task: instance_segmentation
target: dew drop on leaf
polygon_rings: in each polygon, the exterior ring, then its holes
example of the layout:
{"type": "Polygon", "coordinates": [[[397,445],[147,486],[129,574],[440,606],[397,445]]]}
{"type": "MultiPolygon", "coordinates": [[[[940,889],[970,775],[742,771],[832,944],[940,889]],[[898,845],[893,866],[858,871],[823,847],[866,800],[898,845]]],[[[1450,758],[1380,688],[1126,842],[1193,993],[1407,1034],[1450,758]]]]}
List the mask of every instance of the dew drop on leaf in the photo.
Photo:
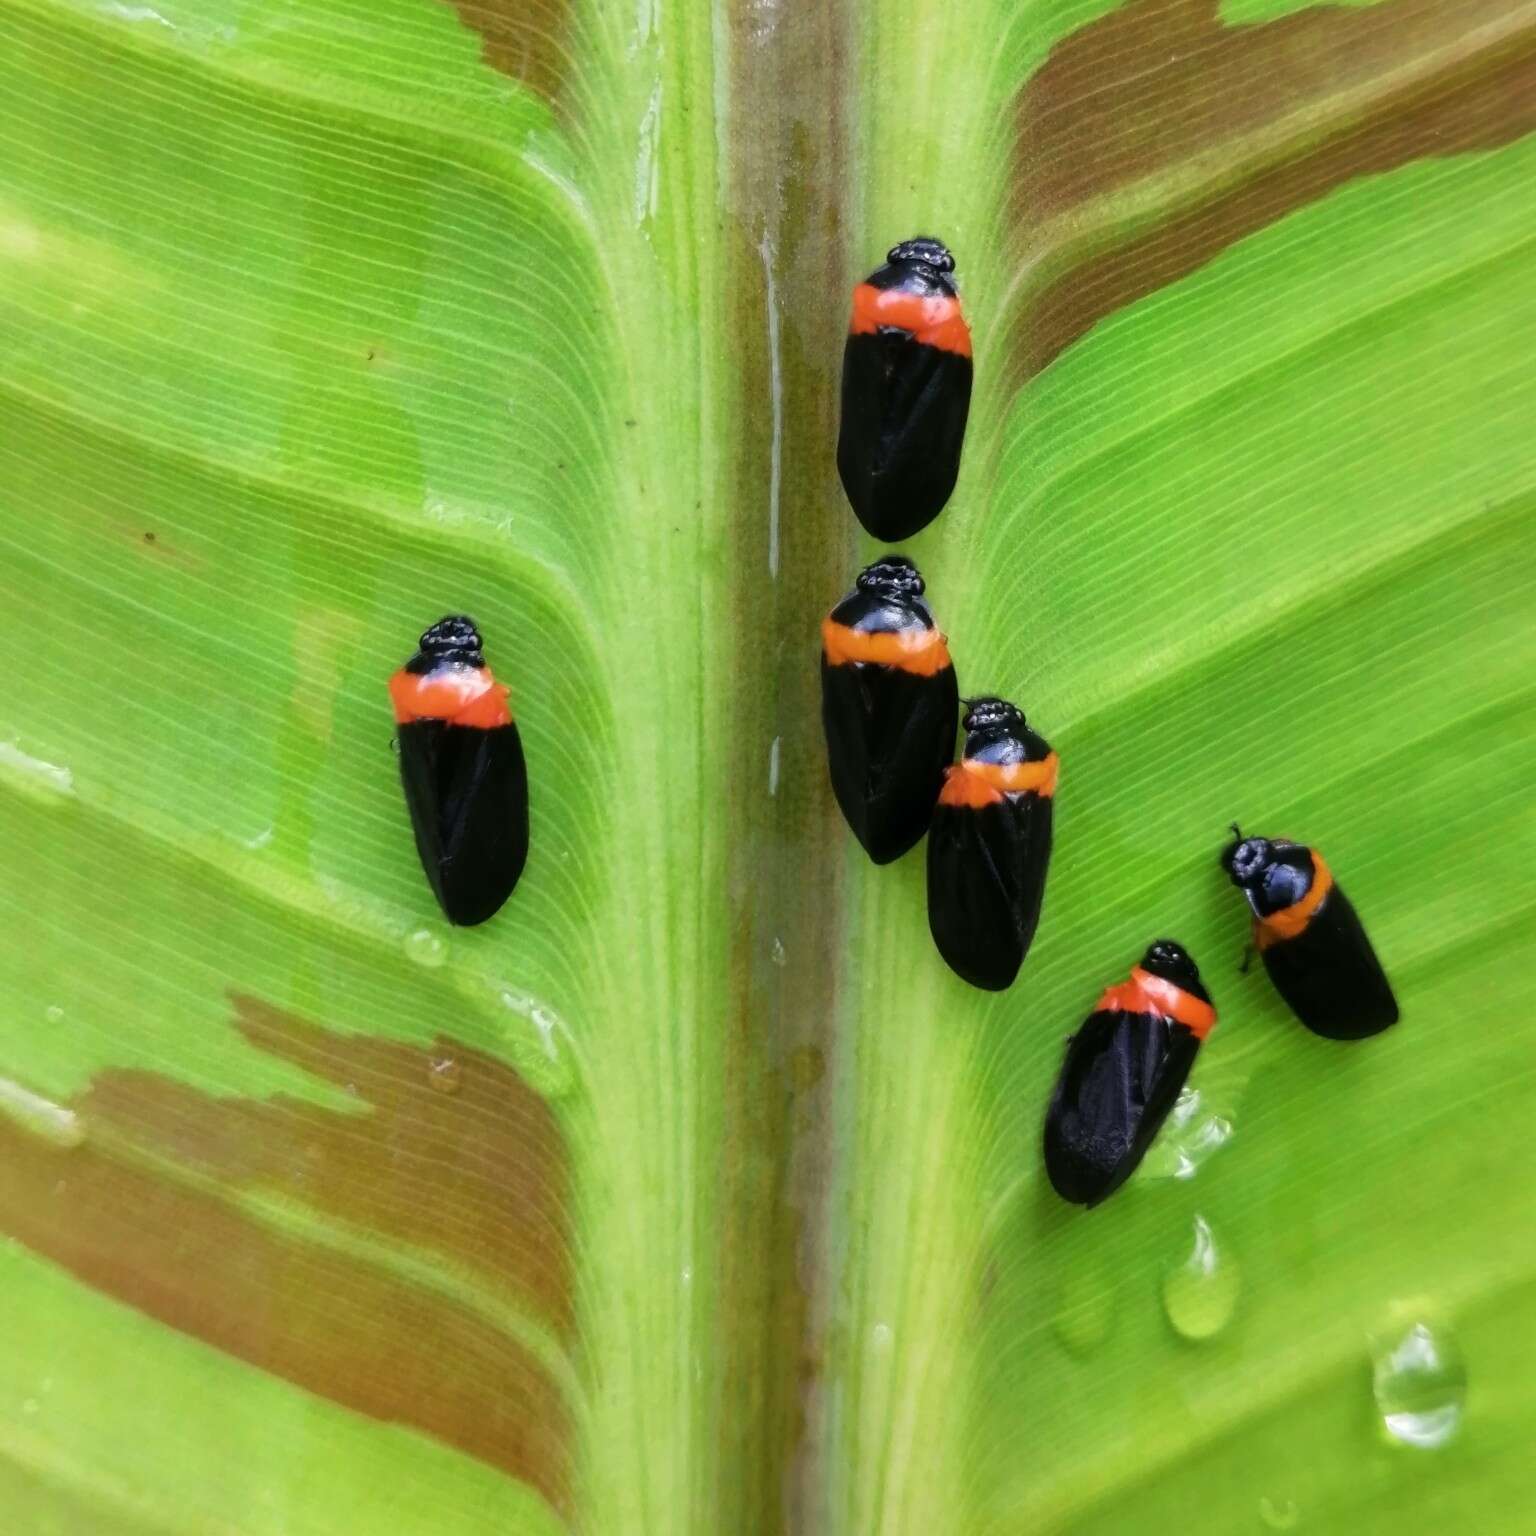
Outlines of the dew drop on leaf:
{"type": "Polygon", "coordinates": [[[1182,1090],[1166,1124],[1149,1150],[1142,1165],[1142,1177],[1154,1179],[1170,1178],[1182,1180],[1193,1178],[1203,1163],[1228,1142],[1233,1134],[1232,1119],[1226,1115],[1212,1113],[1204,1103],[1200,1090],[1187,1087],[1182,1090]]]}
{"type": "Polygon", "coordinates": [[[517,1070],[538,1093],[559,1097],[575,1088],[577,1061],[571,1027],[556,1010],[521,987],[497,981],[494,994],[503,1012],[504,1029],[503,1043],[517,1070]]]}
{"type": "Polygon", "coordinates": [[[441,937],[429,929],[423,928],[413,932],[406,938],[404,947],[407,958],[419,965],[429,969],[440,968],[447,960],[447,945],[441,937]]]}
{"type": "Polygon", "coordinates": [[[10,1079],[0,1078],[0,1114],[30,1133],[39,1137],[59,1149],[67,1150],[81,1145],[87,1137],[85,1123],[77,1112],[67,1106],[35,1093],[10,1079]]]}
{"type": "Polygon", "coordinates": [[[1374,1397],[1387,1437],[1399,1444],[1424,1449],[1436,1449],[1451,1440],[1459,1429],[1467,1387],[1466,1367],[1458,1343],[1448,1327],[1421,1320],[1372,1339],[1374,1397]]]}
{"type": "Polygon", "coordinates": [[[1052,1320],[1053,1329],[1061,1343],[1073,1354],[1081,1357],[1089,1355],[1099,1348],[1109,1336],[1114,1318],[1114,1288],[1106,1273],[1088,1272],[1063,1285],[1052,1320]]]}
{"type": "Polygon", "coordinates": [[[1171,1325],[1182,1336],[1195,1342],[1212,1338],[1228,1325],[1235,1311],[1240,1287],[1240,1274],[1235,1260],[1218,1242],[1206,1218],[1197,1214],[1193,1220],[1192,1246],[1183,1260],[1166,1274],[1163,1285],[1164,1306],[1171,1325]]]}
{"type": "Polygon", "coordinates": [[[1275,1531],[1287,1531],[1295,1529],[1299,1523],[1300,1513],[1294,1500],[1273,1498],[1261,1496],[1258,1506],[1260,1520],[1267,1529],[1275,1531]]]}

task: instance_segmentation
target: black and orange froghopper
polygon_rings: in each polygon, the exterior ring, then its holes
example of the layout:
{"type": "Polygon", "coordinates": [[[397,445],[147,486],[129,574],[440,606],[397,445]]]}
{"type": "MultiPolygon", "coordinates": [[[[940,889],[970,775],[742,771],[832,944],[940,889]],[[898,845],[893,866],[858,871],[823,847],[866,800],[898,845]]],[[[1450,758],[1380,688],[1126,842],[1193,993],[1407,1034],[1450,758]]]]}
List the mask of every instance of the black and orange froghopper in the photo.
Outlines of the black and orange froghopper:
{"type": "Polygon", "coordinates": [[[967,737],[961,762],[948,768],[930,829],[927,875],[929,927],[940,954],[957,974],[974,986],[997,991],[1011,985],[1029,949],[1039,920],[1052,846],[1053,802],[1058,773],[1058,756],[1012,703],[989,697],[969,701],[964,722],[967,737]]]}
{"type": "Polygon", "coordinates": [[[1200,1046],[1216,1023],[1216,1013],[1194,962],[1181,946],[1167,939],[1153,943],[1125,982],[1107,988],[1069,1044],[1048,1110],[1044,1130],[1044,1156],[1048,1176],[1057,1193],[1068,1202],[1092,1207],[1105,1199],[1131,1175],[1157,1134],[1186,1081],[1200,1046]]]}
{"type": "Polygon", "coordinates": [[[821,664],[822,710],[833,790],[846,819],[875,864],[891,862],[913,846],[928,827],[945,769],[953,757],[958,711],[958,684],[945,641],[924,598],[924,581],[911,560],[893,554],[875,562],[858,574],[855,588],[823,619],[821,664]]]}
{"type": "Polygon", "coordinates": [[[952,277],[955,260],[940,241],[919,237],[891,248],[885,264],[854,289],[852,318],[844,352],[838,465],[844,489],[861,524],[874,537],[890,542],[909,538],[937,517],[955,487],[968,414],[973,372],[970,334],[952,277]]]}
{"type": "Polygon", "coordinates": [[[425,872],[447,918],[457,925],[475,925],[491,917],[513,892],[527,858],[529,835],[527,772],[520,737],[508,703],[508,688],[496,682],[485,662],[480,634],[469,618],[450,615],[423,633],[417,653],[390,679],[389,689],[397,727],[401,775],[418,852],[425,872]]]}
{"type": "Polygon", "coordinates": [[[1244,838],[1234,824],[1234,841],[1224,851],[1220,861],[1233,883],[1243,892],[1253,915],[1253,942],[1274,985],[1299,1020],[1317,1035],[1336,1040],[1355,1040],[1377,1034],[1399,1020],[1398,1004],[1355,908],[1335,881],[1327,864],[1315,849],[1283,839],[1244,838]]]}

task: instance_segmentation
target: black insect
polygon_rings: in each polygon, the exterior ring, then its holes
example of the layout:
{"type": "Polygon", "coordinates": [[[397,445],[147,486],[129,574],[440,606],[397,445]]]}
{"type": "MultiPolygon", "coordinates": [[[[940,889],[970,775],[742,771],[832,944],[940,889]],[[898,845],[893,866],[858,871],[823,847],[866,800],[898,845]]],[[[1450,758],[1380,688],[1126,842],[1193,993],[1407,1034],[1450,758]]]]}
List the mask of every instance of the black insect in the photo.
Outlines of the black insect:
{"type": "Polygon", "coordinates": [[[892,543],[912,536],[933,520],[948,502],[957,478],[972,387],[971,337],[953,281],[954,257],[940,241],[918,237],[891,248],[885,264],[855,288],[850,333],[845,344],[838,465],[844,488],[861,524],[875,537],[892,543]]]}
{"type": "Polygon", "coordinates": [[[1244,838],[1234,824],[1234,840],[1221,855],[1222,866],[1246,898],[1253,915],[1253,942],[1275,987],[1300,1021],[1316,1034],[1335,1040],[1355,1040],[1377,1034],[1399,1020],[1399,1010],[1394,994],[1355,909],[1316,849],[1282,839],[1244,838]]]}
{"type": "Polygon", "coordinates": [[[999,991],[1011,985],[1032,943],[1041,910],[1052,845],[1053,800],[1058,776],[1058,756],[1012,703],[991,697],[970,701],[964,723],[967,734],[962,760],[948,769],[930,829],[927,871],[928,914],[931,933],[942,957],[956,973],[976,987],[999,991]]]}
{"type": "Polygon", "coordinates": [[[1137,1167],[1177,1099],[1204,1039],[1216,1023],[1216,1015],[1195,963],[1178,943],[1163,939],[1151,945],[1127,981],[1108,988],[1069,1044],[1047,1114],[1044,1132],[1044,1160],[1052,1186],[1067,1202],[1095,1206],[1118,1188],[1137,1167]]]}
{"type": "Polygon", "coordinates": [[[923,578],[910,560],[893,554],[875,562],[859,574],[855,588],[823,619],[821,669],[823,718],[833,790],[847,821],[875,864],[885,864],[909,850],[927,830],[946,767],[953,757],[958,711],[958,687],[946,644],[923,597],[923,578]]]}
{"type": "Polygon", "coordinates": [[[401,776],[418,852],[425,872],[447,918],[457,925],[475,925],[491,917],[511,895],[525,865],[529,840],[529,802],[527,772],[520,738],[508,702],[508,689],[497,682],[485,664],[479,633],[470,619],[450,615],[423,633],[418,652],[391,678],[389,687],[397,725],[401,776]]]}

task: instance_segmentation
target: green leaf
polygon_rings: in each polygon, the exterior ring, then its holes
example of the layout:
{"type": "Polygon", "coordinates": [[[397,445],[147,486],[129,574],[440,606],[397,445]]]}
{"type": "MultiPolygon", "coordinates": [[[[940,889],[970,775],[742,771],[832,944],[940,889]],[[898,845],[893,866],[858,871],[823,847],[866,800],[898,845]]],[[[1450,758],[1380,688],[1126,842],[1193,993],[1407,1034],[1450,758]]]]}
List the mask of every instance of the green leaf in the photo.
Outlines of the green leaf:
{"type": "Polygon", "coordinates": [[[1536,296],[1536,11],[1514,0],[1309,6],[1293,0],[880,0],[796,8],[739,0],[616,7],[588,0],[0,0],[0,542],[12,639],[0,709],[0,1264],[10,1323],[0,1362],[0,1506],[27,1536],[762,1532],[1521,1531],[1536,1367],[1530,973],[1536,473],[1528,447],[1536,296]],[[817,621],[867,557],[831,464],[848,285],[919,229],[955,246],[979,358],[974,416],[954,504],[912,544],[966,687],[1017,696],[1063,756],[1057,849],[1040,939],[1010,993],[972,993],[937,962],[925,929],[921,854],[876,871],[853,848],[826,788],[814,666],[817,621]],[[448,929],[414,863],[383,684],[428,621],[471,612],[514,699],[532,770],[533,857],[508,909],[479,930],[448,929]],[[1038,1126],[1065,1035],[1151,938],[1171,932],[1200,958],[1222,1016],[1178,1113],[1133,1181],[1092,1214],[1062,1207],[1040,1176],[1038,1126]],[[1214,858],[1232,818],[1321,845],[1368,922],[1404,1005],[1401,1027],[1354,1048],[1310,1037],[1240,959],[1245,923],[1214,858]]]}

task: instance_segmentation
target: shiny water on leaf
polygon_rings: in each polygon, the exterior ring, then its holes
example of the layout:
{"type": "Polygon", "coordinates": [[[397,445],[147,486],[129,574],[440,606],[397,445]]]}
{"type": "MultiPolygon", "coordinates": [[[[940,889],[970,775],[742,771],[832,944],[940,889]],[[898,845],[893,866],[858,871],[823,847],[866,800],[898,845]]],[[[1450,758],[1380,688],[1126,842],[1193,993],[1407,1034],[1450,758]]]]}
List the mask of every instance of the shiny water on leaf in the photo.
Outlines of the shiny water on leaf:
{"type": "Polygon", "coordinates": [[[429,929],[423,928],[409,934],[404,943],[405,955],[414,963],[429,969],[437,969],[444,965],[448,957],[447,944],[441,936],[429,929]]]}
{"type": "Polygon", "coordinates": [[[1274,1499],[1263,1495],[1259,1500],[1258,1509],[1260,1519],[1266,1528],[1276,1531],[1288,1531],[1296,1528],[1300,1520],[1300,1513],[1295,1501],[1288,1499],[1274,1499]]]}
{"type": "Polygon", "coordinates": [[[1141,1176],[1154,1179],[1169,1178],[1185,1180],[1193,1177],[1203,1163],[1230,1140],[1234,1130],[1230,1117],[1210,1112],[1199,1090],[1187,1087],[1182,1090],[1168,1119],[1143,1161],[1141,1176]]]}
{"type": "Polygon", "coordinates": [[[1387,1435],[1397,1443],[1423,1449],[1436,1449],[1452,1439],[1460,1427],[1467,1386],[1466,1366],[1454,1334],[1445,1325],[1421,1320],[1373,1340],[1373,1395],[1387,1435]]]}
{"type": "Polygon", "coordinates": [[[25,1130],[62,1150],[78,1147],[86,1138],[86,1124],[74,1110],[38,1094],[9,1079],[0,1078],[0,1113],[25,1130]]]}
{"type": "Polygon", "coordinates": [[[1166,1273],[1163,1284],[1163,1303],[1171,1325],[1182,1336],[1193,1341],[1209,1340],[1225,1328],[1235,1312],[1240,1286],[1240,1273],[1237,1263],[1216,1238],[1206,1218],[1197,1214],[1193,1219],[1192,1246],[1182,1261],[1166,1273]]]}
{"type": "Polygon", "coordinates": [[[1060,1291],[1052,1320],[1053,1330],[1060,1341],[1070,1352],[1081,1357],[1093,1354],[1109,1337],[1114,1319],[1114,1288],[1108,1274],[1090,1270],[1064,1283],[1060,1291]]]}

